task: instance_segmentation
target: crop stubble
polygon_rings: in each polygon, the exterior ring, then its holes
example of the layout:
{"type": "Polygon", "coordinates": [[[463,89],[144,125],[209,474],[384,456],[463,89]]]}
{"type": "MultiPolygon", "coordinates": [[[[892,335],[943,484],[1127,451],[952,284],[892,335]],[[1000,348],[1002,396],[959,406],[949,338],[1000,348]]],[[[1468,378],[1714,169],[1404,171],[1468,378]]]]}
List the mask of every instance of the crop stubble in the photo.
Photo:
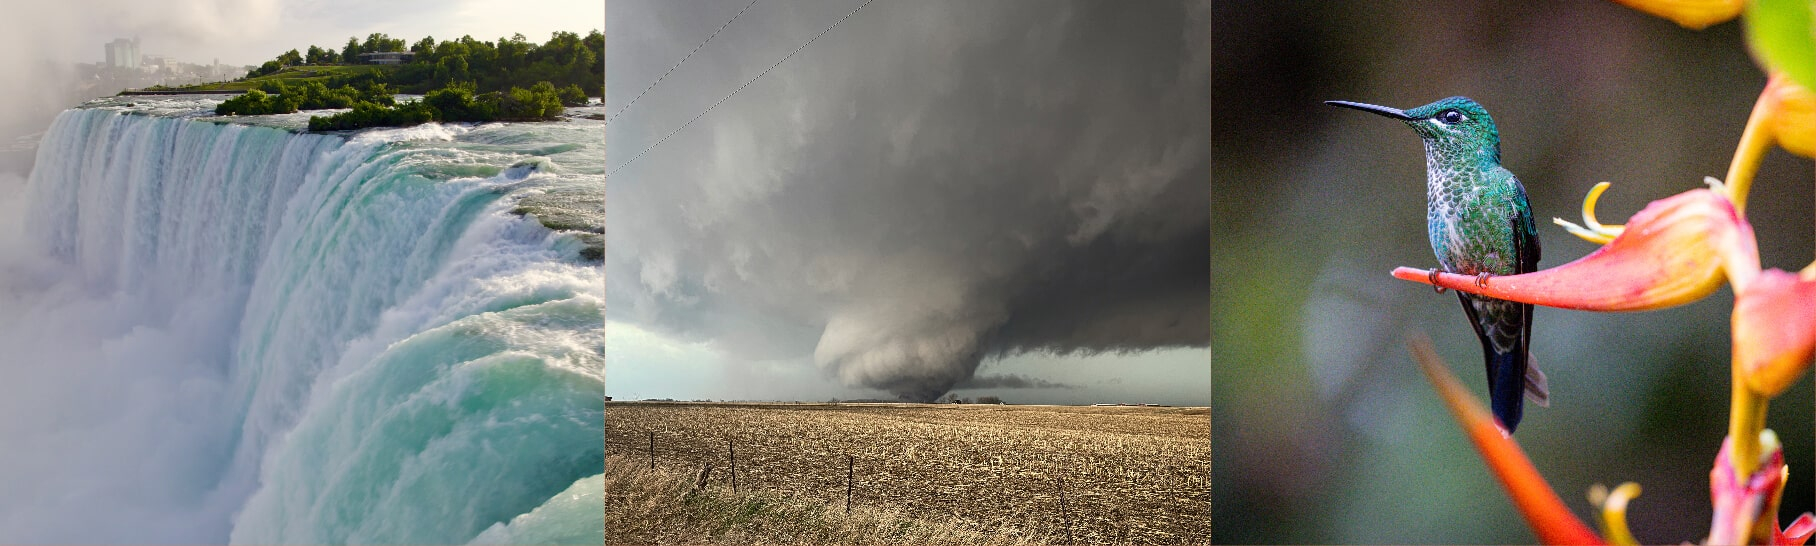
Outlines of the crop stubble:
{"type": "Polygon", "coordinates": [[[728,483],[726,440],[737,444],[738,485],[840,504],[845,494],[846,454],[856,456],[856,504],[897,508],[924,517],[949,517],[979,529],[1017,529],[1056,533],[1062,528],[1055,472],[1063,479],[1072,532],[1078,542],[1179,543],[1209,540],[1209,424],[1203,408],[1012,406],[983,405],[614,403],[606,408],[607,453],[647,458],[647,432],[656,431],[656,463],[697,469],[711,460],[715,483],[728,483]]]}

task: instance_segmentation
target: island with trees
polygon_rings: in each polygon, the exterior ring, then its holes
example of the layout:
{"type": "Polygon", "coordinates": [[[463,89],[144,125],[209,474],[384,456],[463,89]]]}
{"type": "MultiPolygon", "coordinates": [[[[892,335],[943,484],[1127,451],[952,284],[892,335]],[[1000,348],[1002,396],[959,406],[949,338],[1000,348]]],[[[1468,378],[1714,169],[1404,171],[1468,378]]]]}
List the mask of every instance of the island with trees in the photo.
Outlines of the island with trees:
{"type": "Polygon", "coordinates": [[[407,126],[430,122],[536,121],[558,119],[566,107],[586,105],[589,97],[603,96],[603,35],[596,29],[584,37],[570,32],[555,32],[547,42],[537,45],[520,34],[494,41],[476,40],[469,36],[439,42],[428,36],[410,44],[382,33],[371,34],[363,41],[352,37],[340,50],[311,45],[305,51],[289,50],[233,82],[190,86],[182,91],[245,91],[216,107],[217,115],[262,115],[324,109],[350,109],[333,115],[311,117],[310,131],[347,130],[379,126],[407,126]],[[398,102],[395,93],[422,94],[421,100],[398,102]]]}

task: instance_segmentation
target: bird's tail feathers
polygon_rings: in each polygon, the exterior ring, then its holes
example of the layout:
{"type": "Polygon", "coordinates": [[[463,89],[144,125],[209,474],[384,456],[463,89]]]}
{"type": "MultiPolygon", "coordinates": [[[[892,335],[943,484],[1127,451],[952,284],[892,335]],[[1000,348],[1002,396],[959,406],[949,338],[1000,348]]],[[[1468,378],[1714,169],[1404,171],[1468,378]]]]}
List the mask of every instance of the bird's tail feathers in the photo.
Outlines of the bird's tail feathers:
{"type": "Polygon", "coordinates": [[[1537,362],[1536,356],[1529,353],[1529,357],[1525,375],[1525,397],[1541,407],[1549,407],[1549,401],[1548,382],[1546,376],[1540,369],[1537,362]]]}
{"type": "Polygon", "coordinates": [[[1525,370],[1527,362],[1522,361],[1522,356],[1515,352],[1496,353],[1491,351],[1486,356],[1489,378],[1491,409],[1508,433],[1512,433],[1520,422],[1522,414],[1523,398],[1527,391],[1529,375],[1525,370]]]}

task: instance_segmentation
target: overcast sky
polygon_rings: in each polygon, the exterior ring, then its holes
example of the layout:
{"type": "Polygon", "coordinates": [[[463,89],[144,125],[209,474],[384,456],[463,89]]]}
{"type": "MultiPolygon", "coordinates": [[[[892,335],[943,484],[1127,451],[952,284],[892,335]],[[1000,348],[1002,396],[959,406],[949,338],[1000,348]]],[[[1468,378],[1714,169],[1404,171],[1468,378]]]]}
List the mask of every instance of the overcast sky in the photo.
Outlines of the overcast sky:
{"type": "Polygon", "coordinates": [[[619,114],[608,128],[607,233],[608,395],[631,397],[739,399],[926,398],[951,390],[1029,402],[1145,401],[1201,405],[1208,403],[1208,5],[1204,2],[877,0],[647,154],[649,147],[862,5],[863,0],[741,0],[682,2],[613,0],[607,12],[607,110],[619,114]]]}

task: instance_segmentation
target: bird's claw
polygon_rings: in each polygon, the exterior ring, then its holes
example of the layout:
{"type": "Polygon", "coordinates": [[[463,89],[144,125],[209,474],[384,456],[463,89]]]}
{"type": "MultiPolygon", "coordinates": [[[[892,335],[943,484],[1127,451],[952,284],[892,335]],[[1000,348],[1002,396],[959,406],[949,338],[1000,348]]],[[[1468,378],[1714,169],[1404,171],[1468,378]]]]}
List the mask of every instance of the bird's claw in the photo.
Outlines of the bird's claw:
{"type": "Polygon", "coordinates": [[[1438,284],[1438,277],[1439,271],[1435,268],[1428,271],[1428,278],[1436,293],[1441,294],[1445,292],[1446,288],[1438,284]]]}
{"type": "Polygon", "coordinates": [[[1491,274],[1487,272],[1482,272],[1477,275],[1475,282],[1476,286],[1480,288],[1486,288],[1487,281],[1491,274]]]}

